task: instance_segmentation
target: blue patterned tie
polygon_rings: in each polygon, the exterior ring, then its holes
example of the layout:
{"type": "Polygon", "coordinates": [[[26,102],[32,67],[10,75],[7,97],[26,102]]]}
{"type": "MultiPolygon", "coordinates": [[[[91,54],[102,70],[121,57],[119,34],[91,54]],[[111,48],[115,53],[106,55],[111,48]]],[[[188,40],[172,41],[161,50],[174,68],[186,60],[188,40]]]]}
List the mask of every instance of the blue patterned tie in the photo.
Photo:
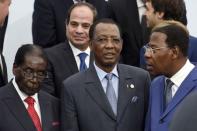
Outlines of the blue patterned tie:
{"type": "Polygon", "coordinates": [[[107,84],[106,95],[110,104],[113,111],[116,116],[117,114],[117,100],[114,89],[112,84],[112,80],[113,74],[110,73],[108,74],[104,77],[108,80],[107,84]]]}
{"type": "Polygon", "coordinates": [[[172,89],[171,89],[174,84],[173,83],[170,79],[166,79],[165,93],[165,103],[166,101],[165,106],[166,108],[167,106],[171,100],[172,98],[172,89]]]}
{"type": "Polygon", "coordinates": [[[87,69],[86,62],[85,64],[85,59],[87,56],[87,54],[83,52],[78,55],[80,59],[80,71],[82,71],[86,69],[87,69]]]}

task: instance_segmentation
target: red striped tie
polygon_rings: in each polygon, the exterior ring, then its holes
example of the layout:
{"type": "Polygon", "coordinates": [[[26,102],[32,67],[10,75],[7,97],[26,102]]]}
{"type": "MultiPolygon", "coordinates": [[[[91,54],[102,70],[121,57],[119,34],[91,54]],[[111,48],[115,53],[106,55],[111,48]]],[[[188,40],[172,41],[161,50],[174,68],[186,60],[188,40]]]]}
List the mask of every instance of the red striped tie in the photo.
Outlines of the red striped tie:
{"type": "Polygon", "coordinates": [[[38,131],[42,131],[42,129],[39,117],[34,107],[34,102],[35,102],[34,98],[30,97],[27,97],[25,100],[25,101],[28,105],[28,108],[27,109],[30,116],[37,130],[38,131]]]}

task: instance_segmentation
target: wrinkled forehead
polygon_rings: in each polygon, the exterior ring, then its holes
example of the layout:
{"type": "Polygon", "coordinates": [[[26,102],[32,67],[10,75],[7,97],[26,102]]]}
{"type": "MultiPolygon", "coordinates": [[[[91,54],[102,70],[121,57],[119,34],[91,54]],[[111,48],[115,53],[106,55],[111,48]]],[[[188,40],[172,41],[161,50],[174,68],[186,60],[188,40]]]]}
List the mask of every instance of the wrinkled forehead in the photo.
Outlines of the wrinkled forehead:
{"type": "Polygon", "coordinates": [[[120,32],[118,27],[117,26],[117,25],[109,23],[100,23],[96,25],[95,30],[95,34],[94,32],[95,37],[98,36],[109,36],[120,37],[120,32]]]}
{"type": "Polygon", "coordinates": [[[161,46],[166,45],[166,43],[167,35],[161,32],[152,32],[150,36],[150,40],[148,44],[150,46],[161,46]]]}

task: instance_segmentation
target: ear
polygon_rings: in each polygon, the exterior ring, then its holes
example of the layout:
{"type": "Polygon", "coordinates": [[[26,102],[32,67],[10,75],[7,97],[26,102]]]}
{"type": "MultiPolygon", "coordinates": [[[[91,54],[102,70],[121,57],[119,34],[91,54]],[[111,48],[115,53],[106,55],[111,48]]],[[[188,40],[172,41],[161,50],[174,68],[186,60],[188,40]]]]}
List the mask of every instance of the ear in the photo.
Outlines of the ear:
{"type": "Polygon", "coordinates": [[[172,48],[171,47],[172,53],[172,57],[173,59],[177,59],[180,55],[180,53],[181,53],[179,48],[176,46],[172,48]]]}
{"type": "Polygon", "coordinates": [[[157,15],[159,19],[163,19],[164,15],[164,12],[158,12],[157,15]]]}
{"type": "Polygon", "coordinates": [[[12,71],[15,76],[19,71],[19,67],[15,64],[13,64],[13,66],[12,71]]]}

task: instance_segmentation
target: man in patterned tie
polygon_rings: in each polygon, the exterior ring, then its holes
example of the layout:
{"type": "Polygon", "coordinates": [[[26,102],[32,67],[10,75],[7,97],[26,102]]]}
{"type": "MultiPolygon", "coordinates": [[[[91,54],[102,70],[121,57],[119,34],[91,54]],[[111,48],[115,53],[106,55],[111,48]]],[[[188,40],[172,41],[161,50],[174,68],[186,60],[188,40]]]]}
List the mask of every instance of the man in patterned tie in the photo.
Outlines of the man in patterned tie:
{"type": "Polygon", "coordinates": [[[3,131],[35,131],[59,131],[60,127],[59,118],[59,101],[54,97],[40,90],[41,87],[40,84],[47,75],[46,70],[47,64],[47,60],[43,50],[39,47],[32,44],[27,44],[20,47],[17,52],[15,58],[13,66],[13,73],[15,77],[12,80],[12,81],[0,89],[0,130],[3,131]]]}
{"type": "Polygon", "coordinates": [[[163,21],[154,27],[151,32],[150,39],[149,43],[144,47],[145,51],[146,65],[148,71],[152,74],[157,74],[158,76],[152,81],[151,85],[149,110],[148,112],[145,131],[168,131],[169,126],[175,111],[176,111],[179,106],[186,97],[188,95],[192,92],[197,89],[196,83],[197,75],[197,67],[190,62],[188,58],[189,38],[189,33],[186,27],[182,23],[175,21],[163,21]]]}
{"type": "Polygon", "coordinates": [[[62,131],[131,131],[143,131],[144,127],[145,114],[147,110],[148,94],[150,79],[148,72],[138,68],[126,65],[118,64],[119,59],[122,48],[122,41],[121,34],[120,30],[118,26],[113,20],[109,19],[102,19],[95,22],[91,27],[89,32],[90,42],[90,47],[93,54],[95,60],[86,71],[80,72],[70,77],[63,82],[64,87],[62,101],[62,131]]]}

